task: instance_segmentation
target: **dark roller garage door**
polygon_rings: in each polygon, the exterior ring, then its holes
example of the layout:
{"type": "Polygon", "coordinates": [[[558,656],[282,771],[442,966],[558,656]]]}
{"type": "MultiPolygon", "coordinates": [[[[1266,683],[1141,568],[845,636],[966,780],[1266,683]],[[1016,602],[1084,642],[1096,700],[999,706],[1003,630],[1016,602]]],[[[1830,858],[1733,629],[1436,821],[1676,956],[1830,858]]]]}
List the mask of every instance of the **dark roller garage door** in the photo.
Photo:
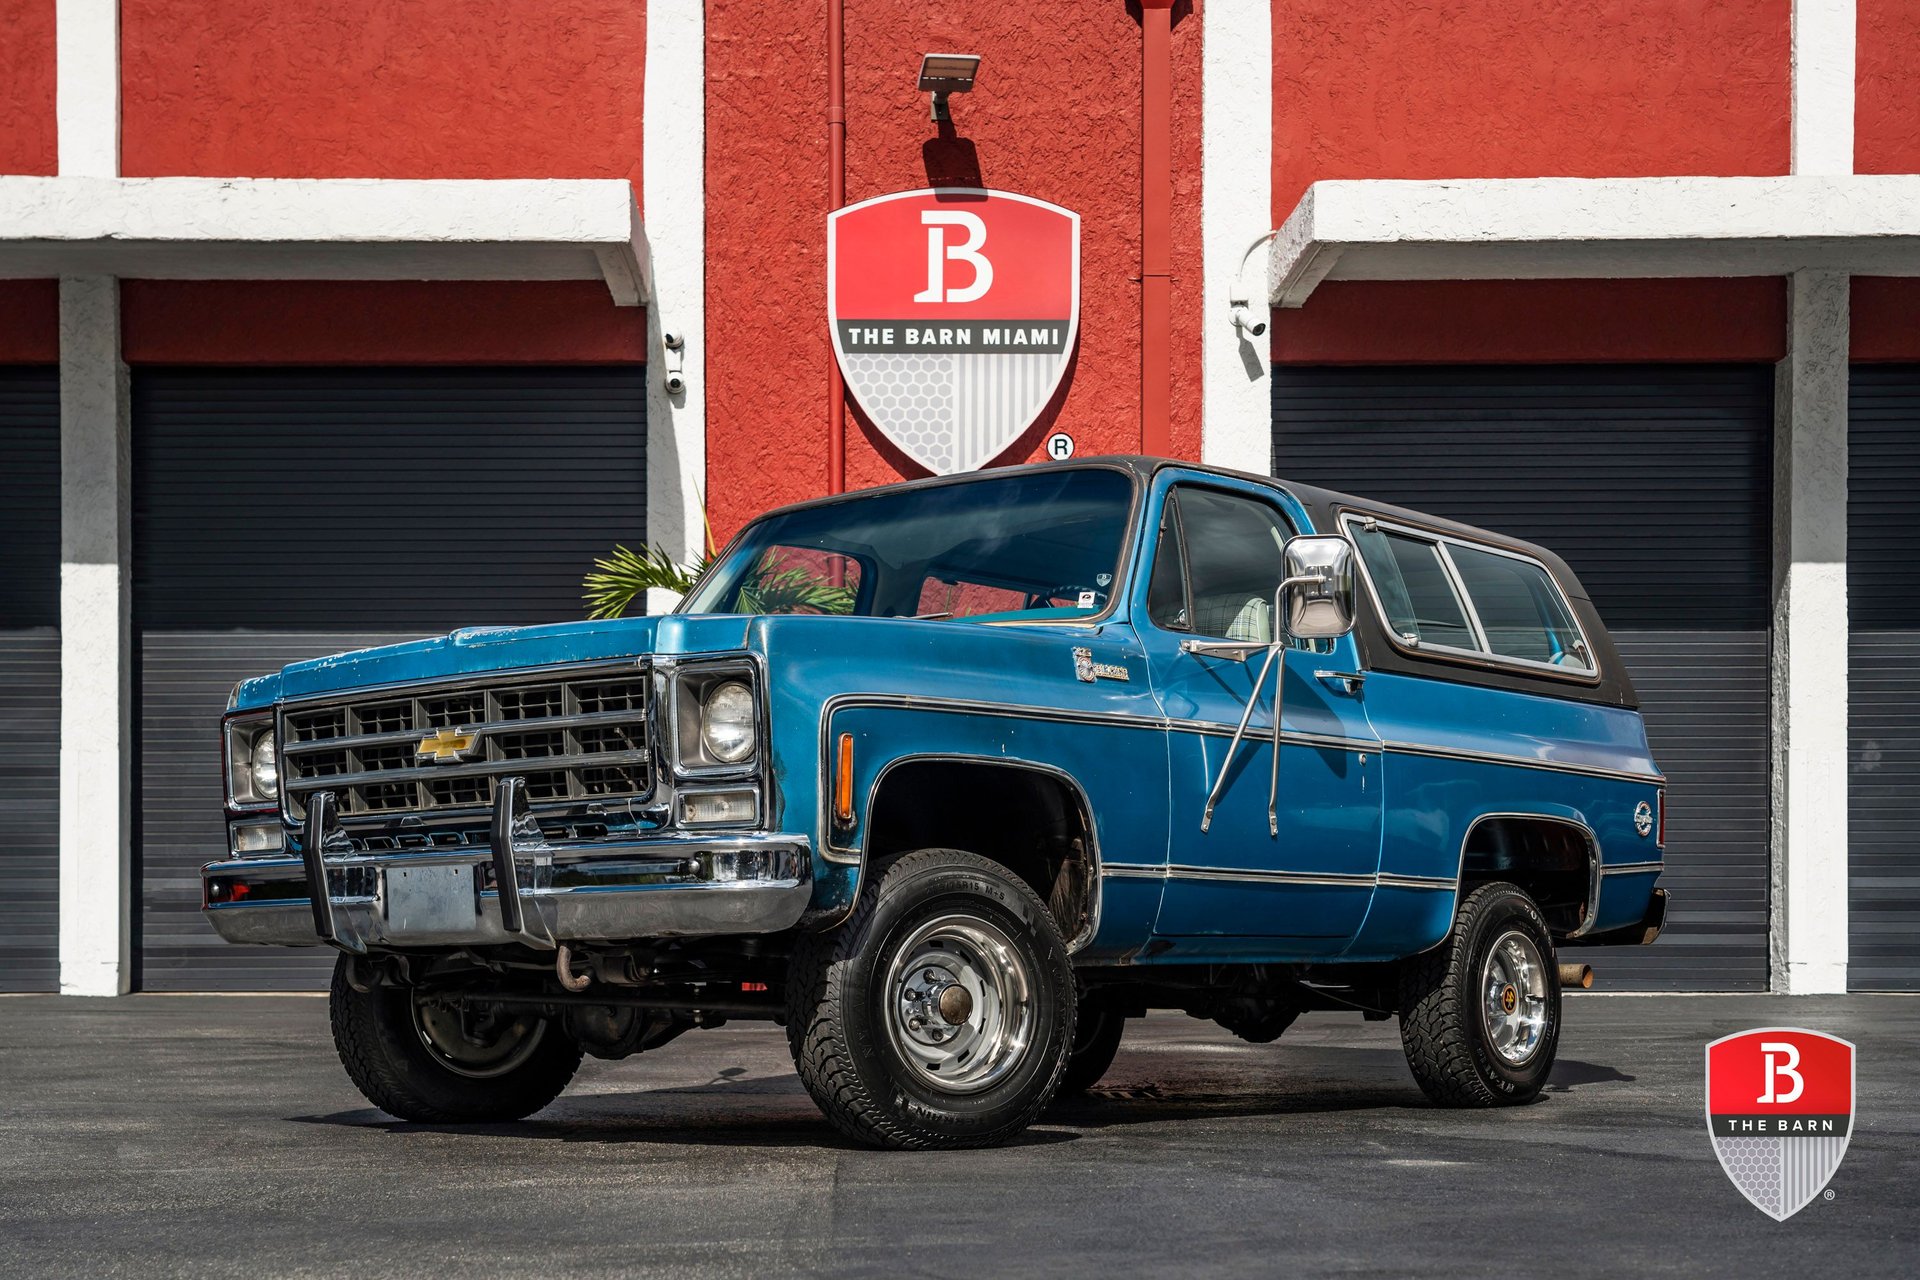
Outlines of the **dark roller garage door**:
{"type": "Polygon", "coordinates": [[[1669,778],[1668,869],[1662,881],[1676,897],[1670,928],[1655,948],[1611,951],[1595,961],[1608,988],[1758,990],[1767,988],[1769,861],[1768,625],[1772,370],[1764,366],[1533,366],[1529,367],[1275,368],[1274,473],[1440,514],[1540,542],[1563,555],[1581,577],[1608,623],[1639,691],[1655,756],[1669,778]]]}
{"type": "Polygon", "coordinates": [[[635,368],[190,370],[139,369],[134,376],[136,619],[140,647],[139,842],[143,880],[141,985],[148,990],[309,989],[323,981],[330,953],[227,946],[199,918],[198,866],[225,848],[217,763],[217,723],[233,682],[301,658],[469,625],[549,622],[581,617],[580,578],[596,554],[645,538],[645,377],[635,368]]]}
{"type": "Polygon", "coordinates": [[[55,990],[58,985],[58,885],[59,507],[59,438],[57,370],[38,367],[0,367],[0,992],[55,990]]]}
{"type": "Polygon", "coordinates": [[[1855,366],[1852,371],[1849,458],[1850,765],[1849,769],[1850,989],[1867,991],[1920,990],[1920,569],[1920,380],[1920,366],[1855,366]]]}

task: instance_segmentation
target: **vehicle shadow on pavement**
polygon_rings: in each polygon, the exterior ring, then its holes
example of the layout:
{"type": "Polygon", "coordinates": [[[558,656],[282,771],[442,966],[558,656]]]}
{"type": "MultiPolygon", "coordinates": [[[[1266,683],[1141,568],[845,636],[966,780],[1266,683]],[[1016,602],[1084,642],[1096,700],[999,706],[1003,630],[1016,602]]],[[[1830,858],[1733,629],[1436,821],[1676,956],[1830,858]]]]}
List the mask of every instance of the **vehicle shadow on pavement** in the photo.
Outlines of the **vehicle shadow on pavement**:
{"type": "Polygon", "coordinates": [[[1597,1084],[1633,1082],[1638,1078],[1610,1066],[1571,1060],[1561,1059],[1555,1063],[1545,1089],[1549,1093],[1567,1093],[1578,1087],[1597,1084]]]}
{"type": "MultiPolygon", "coordinates": [[[[739,1069],[729,1068],[703,1084],[568,1096],[536,1117],[517,1122],[463,1125],[406,1122],[371,1107],[286,1117],[290,1123],[330,1126],[399,1136],[438,1134],[560,1142],[854,1151],[865,1149],[834,1131],[812,1107],[795,1080],[738,1080],[739,1069]]],[[[1412,1084],[1362,1085],[1338,1082],[1311,1068],[1284,1090],[1223,1088],[1218,1080],[1161,1083],[1150,1079],[1118,1080],[1079,1096],[1056,1100],[1038,1122],[1049,1128],[1028,1130],[1008,1145],[1015,1147],[1073,1142],[1084,1131],[1189,1120],[1245,1119],[1387,1110],[1424,1111],[1431,1106],[1412,1084]]],[[[1542,1101],[1594,1085],[1633,1082],[1635,1077],[1609,1066],[1564,1059],[1556,1066],[1542,1101]]],[[[1392,1057],[1383,1051],[1351,1050],[1348,1055],[1392,1057]]]]}
{"type": "MultiPolygon", "coordinates": [[[[595,1094],[563,1099],[545,1111],[524,1121],[486,1124],[441,1124],[400,1121],[373,1107],[286,1117],[292,1123],[331,1126],[400,1136],[437,1134],[616,1145],[633,1143],[682,1146],[789,1148],[854,1151],[867,1149],[835,1131],[793,1082],[792,1087],[744,1088],[723,1077],[708,1085],[595,1094]]],[[[1005,1145],[1013,1147],[1049,1145],[1076,1140],[1075,1134],[1029,1130],[1005,1145]]]]}
{"type": "Polygon", "coordinates": [[[1043,1117],[1041,1122],[1090,1129],[1191,1119],[1225,1119],[1286,1116],[1385,1109],[1422,1109],[1426,1104],[1416,1091],[1330,1088],[1276,1095],[1270,1092],[1219,1092],[1189,1093],[1151,1083],[1096,1089],[1081,1097],[1056,1100],[1043,1117]]]}
{"type": "MultiPolygon", "coordinates": [[[[503,1124],[428,1124],[400,1121],[372,1108],[328,1114],[287,1117],[293,1123],[328,1125],[400,1136],[433,1134],[611,1145],[640,1144],[675,1146],[859,1151],[868,1149],[838,1134],[820,1117],[711,1116],[694,1122],[659,1113],[642,1118],[626,1115],[592,1118],[538,1118],[503,1124]]],[[[1005,1145],[1009,1147],[1042,1146],[1074,1141],[1076,1134],[1030,1129],[1005,1145]]]]}

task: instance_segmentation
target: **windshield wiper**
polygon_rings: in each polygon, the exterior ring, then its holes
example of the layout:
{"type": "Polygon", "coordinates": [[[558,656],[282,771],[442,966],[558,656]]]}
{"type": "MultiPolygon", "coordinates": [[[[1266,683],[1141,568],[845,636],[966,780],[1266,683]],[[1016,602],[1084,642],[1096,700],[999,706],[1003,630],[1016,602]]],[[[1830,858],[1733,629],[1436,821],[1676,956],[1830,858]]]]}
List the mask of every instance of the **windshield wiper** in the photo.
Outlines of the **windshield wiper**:
{"type": "Polygon", "coordinates": [[[950,611],[944,611],[914,615],[911,616],[911,620],[941,620],[951,618],[955,615],[950,611]]]}

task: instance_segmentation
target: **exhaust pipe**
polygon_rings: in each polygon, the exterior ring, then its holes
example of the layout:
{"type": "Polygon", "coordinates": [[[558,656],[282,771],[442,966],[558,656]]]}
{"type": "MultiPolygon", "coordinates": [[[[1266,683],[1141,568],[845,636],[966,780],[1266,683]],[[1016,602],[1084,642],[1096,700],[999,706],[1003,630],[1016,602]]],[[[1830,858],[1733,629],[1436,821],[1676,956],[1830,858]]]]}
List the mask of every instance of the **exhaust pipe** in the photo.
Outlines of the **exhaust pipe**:
{"type": "Polygon", "coordinates": [[[1591,989],[1594,978],[1592,967],[1584,963],[1559,963],[1558,968],[1559,979],[1563,988],[1591,989]]]}

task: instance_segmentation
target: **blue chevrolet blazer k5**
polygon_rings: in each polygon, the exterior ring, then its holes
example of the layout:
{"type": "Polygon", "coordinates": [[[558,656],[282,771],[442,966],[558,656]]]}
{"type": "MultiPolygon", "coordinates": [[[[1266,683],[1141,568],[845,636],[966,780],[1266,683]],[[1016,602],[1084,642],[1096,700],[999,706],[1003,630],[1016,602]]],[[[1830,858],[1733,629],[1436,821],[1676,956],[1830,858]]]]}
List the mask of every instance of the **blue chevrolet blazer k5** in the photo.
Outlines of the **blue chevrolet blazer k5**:
{"type": "Polygon", "coordinates": [[[978,1147],[1014,1136],[1060,1093],[1092,1087],[1113,1061],[1128,1018],[1174,1008],[1265,1043],[1313,1008],[1398,1018],[1413,1077],[1442,1106],[1520,1103],[1539,1093],[1556,1055],[1563,984],[1590,980],[1576,947],[1651,943],[1663,925],[1663,788],[1623,664],[1579,581],[1550,551],[1486,531],[1333,492],[1165,460],[1111,457],[902,484],[776,510],[746,526],[672,615],[475,630],[295,664],[237,687],[224,721],[229,850],[203,870],[206,915],[231,942],[336,948],[331,1024],[346,1070],[374,1104],[410,1121],[496,1121],[531,1114],[560,1094],[585,1054],[617,1059],[733,1019],[784,1023],[799,1074],[830,1121],[857,1140],[890,1147],[978,1147]]]}

